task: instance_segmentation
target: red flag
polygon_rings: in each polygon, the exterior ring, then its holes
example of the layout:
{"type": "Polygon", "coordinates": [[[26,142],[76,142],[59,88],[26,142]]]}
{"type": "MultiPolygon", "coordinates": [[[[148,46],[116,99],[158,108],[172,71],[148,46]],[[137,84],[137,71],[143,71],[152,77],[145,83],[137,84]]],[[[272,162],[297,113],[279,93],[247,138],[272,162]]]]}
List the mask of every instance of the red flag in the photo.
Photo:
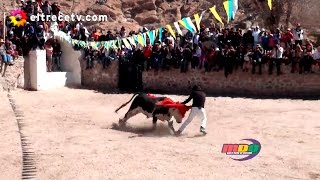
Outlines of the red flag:
{"type": "Polygon", "coordinates": [[[177,103],[172,100],[169,98],[165,98],[164,100],[157,103],[155,104],[158,105],[169,108],[177,108],[179,111],[182,117],[184,117],[186,112],[192,107],[188,106],[184,105],[186,104],[177,103]]]}

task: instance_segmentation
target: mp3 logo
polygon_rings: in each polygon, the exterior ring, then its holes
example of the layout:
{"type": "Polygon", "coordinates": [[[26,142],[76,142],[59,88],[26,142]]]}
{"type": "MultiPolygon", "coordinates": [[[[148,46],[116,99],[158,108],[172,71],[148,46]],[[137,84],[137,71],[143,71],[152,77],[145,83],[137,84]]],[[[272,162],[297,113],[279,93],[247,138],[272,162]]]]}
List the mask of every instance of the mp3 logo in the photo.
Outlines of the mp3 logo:
{"type": "Polygon", "coordinates": [[[238,155],[245,156],[247,157],[239,158],[230,158],[237,161],[243,161],[251,159],[258,155],[261,149],[261,145],[260,142],[254,139],[243,139],[241,140],[249,141],[253,144],[223,144],[222,151],[222,153],[226,153],[226,155],[238,155]]]}

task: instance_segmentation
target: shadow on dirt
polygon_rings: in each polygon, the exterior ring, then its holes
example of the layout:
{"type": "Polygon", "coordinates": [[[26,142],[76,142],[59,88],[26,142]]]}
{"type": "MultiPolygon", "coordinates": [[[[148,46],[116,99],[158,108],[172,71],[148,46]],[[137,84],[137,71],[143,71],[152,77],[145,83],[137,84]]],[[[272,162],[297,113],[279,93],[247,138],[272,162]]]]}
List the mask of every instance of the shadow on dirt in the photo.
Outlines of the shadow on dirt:
{"type": "Polygon", "coordinates": [[[137,135],[130,136],[127,138],[144,137],[168,137],[170,136],[175,137],[173,133],[169,128],[168,126],[163,123],[158,123],[156,128],[154,130],[151,126],[147,127],[133,127],[128,125],[122,126],[116,123],[113,123],[110,129],[123,132],[128,132],[136,134],[137,135]]]}

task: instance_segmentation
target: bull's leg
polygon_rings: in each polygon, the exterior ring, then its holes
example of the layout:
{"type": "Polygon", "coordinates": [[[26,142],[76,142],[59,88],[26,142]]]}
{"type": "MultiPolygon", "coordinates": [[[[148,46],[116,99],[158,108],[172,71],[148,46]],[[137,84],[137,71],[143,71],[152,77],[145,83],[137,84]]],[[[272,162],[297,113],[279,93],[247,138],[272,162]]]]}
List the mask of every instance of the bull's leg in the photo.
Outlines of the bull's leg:
{"type": "Polygon", "coordinates": [[[119,120],[119,124],[121,125],[125,125],[128,119],[136,115],[141,112],[139,108],[134,108],[136,109],[131,109],[125,114],[124,118],[120,119],[119,120]]]}
{"type": "Polygon", "coordinates": [[[155,130],[156,129],[157,121],[158,120],[157,117],[153,116],[153,128],[151,129],[155,130]]]}
{"type": "Polygon", "coordinates": [[[173,126],[173,118],[170,118],[170,120],[168,120],[168,125],[170,129],[174,132],[175,132],[175,130],[173,126]]]}

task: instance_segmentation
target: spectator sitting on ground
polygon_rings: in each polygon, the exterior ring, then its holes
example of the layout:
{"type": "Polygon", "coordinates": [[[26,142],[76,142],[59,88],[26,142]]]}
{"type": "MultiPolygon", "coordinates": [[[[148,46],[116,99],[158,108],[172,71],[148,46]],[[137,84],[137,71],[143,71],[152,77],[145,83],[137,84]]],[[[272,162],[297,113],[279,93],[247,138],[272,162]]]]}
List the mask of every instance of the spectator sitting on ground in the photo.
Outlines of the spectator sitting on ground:
{"type": "Polygon", "coordinates": [[[9,54],[7,53],[7,49],[5,45],[5,42],[2,38],[0,41],[0,54],[3,62],[8,65],[13,65],[13,57],[9,54]]]}
{"type": "Polygon", "coordinates": [[[12,56],[12,59],[15,60],[19,56],[17,51],[16,50],[16,45],[13,44],[12,41],[6,40],[5,44],[6,48],[6,53],[12,56]]]}

